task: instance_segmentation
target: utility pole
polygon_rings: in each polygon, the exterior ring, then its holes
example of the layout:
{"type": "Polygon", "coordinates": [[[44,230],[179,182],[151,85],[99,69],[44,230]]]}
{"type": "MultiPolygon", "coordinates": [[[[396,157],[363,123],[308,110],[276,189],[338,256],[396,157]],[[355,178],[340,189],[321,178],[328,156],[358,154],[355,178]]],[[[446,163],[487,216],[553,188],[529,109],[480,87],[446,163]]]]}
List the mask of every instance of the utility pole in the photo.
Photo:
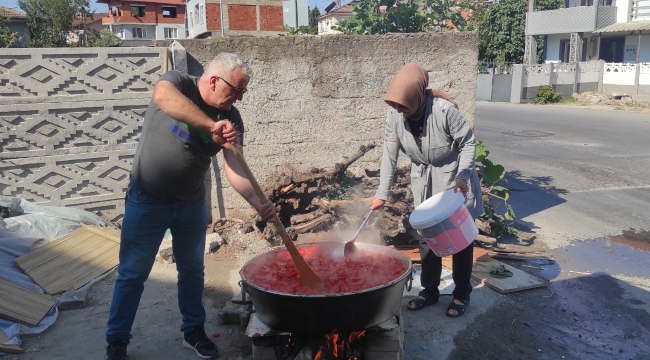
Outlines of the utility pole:
{"type": "Polygon", "coordinates": [[[298,18],[298,1],[296,0],[294,0],[295,12],[296,26],[296,30],[297,32],[299,27],[298,18]]]}

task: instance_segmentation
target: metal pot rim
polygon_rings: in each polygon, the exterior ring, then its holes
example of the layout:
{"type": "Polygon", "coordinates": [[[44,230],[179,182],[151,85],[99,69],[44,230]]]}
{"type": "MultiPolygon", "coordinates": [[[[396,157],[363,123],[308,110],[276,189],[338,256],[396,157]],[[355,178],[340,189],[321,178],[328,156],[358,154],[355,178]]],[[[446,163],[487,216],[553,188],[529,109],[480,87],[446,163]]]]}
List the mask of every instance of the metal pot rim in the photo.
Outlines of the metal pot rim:
{"type": "MultiPolygon", "coordinates": [[[[259,257],[272,252],[286,251],[286,247],[280,247],[258,255],[247,261],[242,267],[239,272],[241,278],[241,282],[248,286],[260,291],[272,294],[297,298],[323,298],[340,297],[361,294],[371,292],[392,286],[402,281],[412,273],[413,269],[413,264],[409,257],[396,250],[384,246],[364,243],[358,243],[357,246],[370,247],[377,247],[383,249],[383,251],[394,254],[407,262],[406,270],[397,278],[387,283],[379,285],[366,289],[354,292],[348,292],[332,294],[310,294],[304,295],[287,293],[266,289],[247,280],[243,272],[247,265],[259,257]]],[[[343,246],[344,243],[332,242],[327,242],[323,242],[296,244],[296,247],[301,247],[312,246],[320,244],[336,244],[343,246]]]]}

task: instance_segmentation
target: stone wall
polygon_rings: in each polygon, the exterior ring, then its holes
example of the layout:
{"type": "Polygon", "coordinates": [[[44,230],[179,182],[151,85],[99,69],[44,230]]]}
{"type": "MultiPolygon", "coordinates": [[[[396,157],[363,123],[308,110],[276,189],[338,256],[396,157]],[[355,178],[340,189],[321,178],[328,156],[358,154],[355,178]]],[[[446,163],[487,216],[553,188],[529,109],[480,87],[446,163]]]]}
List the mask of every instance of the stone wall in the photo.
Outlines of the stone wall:
{"type": "Polygon", "coordinates": [[[0,183],[1,195],[21,198],[47,205],[73,206],[96,212],[108,220],[120,222],[123,211],[124,190],[127,186],[132,157],[139,137],[144,114],[151,96],[151,90],[163,69],[163,49],[151,48],[61,48],[55,49],[4,49],[0,55],[0,183]]]}
{"type": "MultiPolygon", "coordinates": [[[[221,52],[232,52],[240,55],[251,65],[254,74],[243,102],[236,104],[242,114],[246,126],[245,153],[249,165],[261,184],[269,174],[288,164],[304,171],[313,167],[330,168],[337,162],[354,153],[361,145],[375,143],[379,146],[355,163],[351,171],[359,173],[366,169],[378,169],[387,107],[382,99],[393,74],[407,62],[418,62],[429,70],[430,87],[448,91],[457,99],[460,109],[470,123],[474,122],[475,108],[478,39],[476,33],[443,33],[370,36],[341,36],[197,40],[180,40],[186,51],[189,74],[199,75],[214,56],[221,52]]],[[[246,216],[239,211],[250,213],[250,207],[230,187],[221,169],[222,155],[217,155],[218,162],[207,180],[212,192],[209,204],[215,216],[246,216]]],[[[160,47],[170,43],[159,43],[160,47]]]]}

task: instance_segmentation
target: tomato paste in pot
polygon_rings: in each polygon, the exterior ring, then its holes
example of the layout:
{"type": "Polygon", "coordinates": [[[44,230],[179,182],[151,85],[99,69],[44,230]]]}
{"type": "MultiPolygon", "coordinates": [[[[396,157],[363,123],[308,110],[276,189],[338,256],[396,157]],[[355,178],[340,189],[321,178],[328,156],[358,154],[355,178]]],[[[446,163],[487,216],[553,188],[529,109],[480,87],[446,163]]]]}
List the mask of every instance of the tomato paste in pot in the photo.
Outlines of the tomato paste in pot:
{"type": "Polygon", "coordinates": [[[333,253],[336,248],[344,245],[337,243],[317,243],[300,246],[298,249],[305,260],[326,285],[325,289],[314,289],[301,284],[299,273],[288,251],[284,248],[275,250],[261,256],[257,261],[248,263],[242,270],[243,277],[250,283],[264,289],[282,293],[300,295],[327,295],[356,292],[387,284],[404,274],[407,268],[399,259],[391,255],[361,246],[359,250],[359,256],[352,258],[334,258],[333,253]]]}

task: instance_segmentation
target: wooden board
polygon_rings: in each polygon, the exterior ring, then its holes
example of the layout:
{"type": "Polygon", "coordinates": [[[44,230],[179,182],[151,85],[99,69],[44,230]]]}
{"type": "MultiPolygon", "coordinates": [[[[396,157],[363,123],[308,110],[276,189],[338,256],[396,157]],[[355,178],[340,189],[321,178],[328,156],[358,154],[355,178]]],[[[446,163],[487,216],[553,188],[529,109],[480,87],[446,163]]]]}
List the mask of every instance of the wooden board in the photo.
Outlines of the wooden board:
{"type": "MultiPolygon", "coordinates": [[[[399,251],[410,258],[414,262],[419,262],[421,261],[419,249],[418,247],[397,247],[397,248],[392,245],[388,246],[399,251]]],[[[473,252],[473,257],[474,261],[489,261],[490,259],[488,252],[484,248],[474,247],[473,252]]],[[[452,269],[452,256],[442,257],[442,264],[449,269],[452,269]]]]}
{"type": "Polygon", "coordinates": [[[37,326],[55,304],[55,300],[52,297],[29,290],[7,281],[0,279],[0,317],[8,320],[17,322],[25,325],[32,326],[37,326]]]}
{"type": "Polygon", "coordinates": [[[547,286],[550,282],[527,273],[509,265],[493,259],[486,262],[475,261],[472,274],[472,278],[477,281],[484,283],[489,287],[499,292],[505,294],[530,289],[547,286]],[[490,270],[492,266],[498,266],[503,265],[514,274],[512,277],[501,278],[495,278],[490,275],[490,270]]]}
{"type": "Polygon", "coordinates": [[[118,265],[119,261],[119,230],[84,225],[80,228],[25,255],[15,259],[16,264],[48,294],[57,294],[78,289],[118,265]]]}
{"type": "Polygon", "coordinates": [[[23,349],[19,346],[14,344],[6,344],[10,339],[8,338],[2,330],[0,330],[0,352],[1,352],[9,354],[20,354],[24,353],[23,349]]]}
{"type": "MultiPolygon", "coordinates": [[[[478,261],[490,261],[490,258],[487,251],[485,249],[475,246],[473,249],[473,259],[475,263],[478,261]]],[[[442,257],[442,263],[446,268],[451,269],[453,268],[453,258],[452,256],[442,257]]]]}
{"type": "Polygon", "coordinates": [[[20,354],[24,353],[23,349],[18,346],[19,345],[11,344],[6,344],[10,339],[8,338],[2,330],[0,330],[0,352],[10,354],[20,354]]]}

